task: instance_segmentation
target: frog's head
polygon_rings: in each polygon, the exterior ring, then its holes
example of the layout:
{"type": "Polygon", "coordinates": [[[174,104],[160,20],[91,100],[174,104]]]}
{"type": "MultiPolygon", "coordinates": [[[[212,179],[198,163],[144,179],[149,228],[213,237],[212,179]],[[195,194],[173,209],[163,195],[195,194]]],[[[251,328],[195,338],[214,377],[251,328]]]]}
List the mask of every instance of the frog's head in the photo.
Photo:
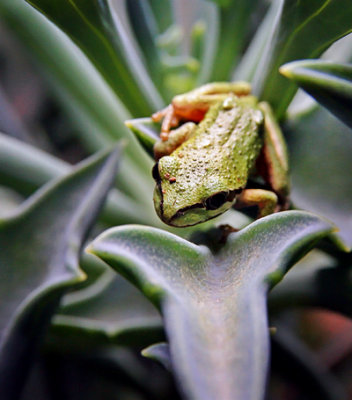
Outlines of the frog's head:
{"type": "Polygon", "coordinates": [[[164,156],[155,165],[153,169],[153,176],[156,182],[156,186],[154,192],[154,205],[157,213],[161,220],[169,225],[177,227],[185,227],[195,225],[216,217],[228,210],[236,202],[236,196],[242,189],[229,190],[226,180],[211,179],[207,173],[202,176],[191,176],[191,171],[185,176],[174,157],[164,156]]]}

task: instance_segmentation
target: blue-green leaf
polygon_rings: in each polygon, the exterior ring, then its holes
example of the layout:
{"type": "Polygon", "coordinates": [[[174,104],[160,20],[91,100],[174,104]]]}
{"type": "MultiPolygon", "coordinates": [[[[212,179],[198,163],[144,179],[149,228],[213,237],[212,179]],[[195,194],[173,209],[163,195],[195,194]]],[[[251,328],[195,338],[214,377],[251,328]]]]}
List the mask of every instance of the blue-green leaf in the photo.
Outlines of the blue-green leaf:
{"type": "MultiPolygon", "coordinates": [[[[5,185],[13,189],[26,196],[32,193],[50,180],[61,176],[69,172],[72,167],[67,163],[39,149],[0,133],[0,184],[5,185]]],[[[118,225],[125,223],[141,222],[153,224],[157,221],[153,214],[147,213],[143,207],[122,192],[117,189],[110,190],[107,202],[103,209],[102,220],[109,225],[118,225]]]]}
{"type": "Polygon", "coordinates": [[[352,160],[351,156],[352,148],[352,137],[350,129],[323,108],[319,106],[314,108],[308,113],[290,118],[284,128],[289,149],[291,176],[291,198],[295,207],[311,211],[324,216],[336,224],[339,229],[338,235],[344,243],[346,250],[352,247],[352,221],[351,217],[352,209],[352,187],[351,182],[352,160]]]}
{"type": "Polygon", "coordinates": [[[88,229],[92,224],[113,181],[116,171],[117,151],[107,151],[82,164],[66,176],[48,184],[30,198],[10,217],[0,220],[0,301],[2,305],[0,312],[0,396],[2,400],[18,399],[33,355],[54,310],[57,306],[61,296],[66,290],[85,279],[85,275],[78,267],[79,252],[88,229]]]}
{"type": "Polygon", "coordinates": [[[117,15],[113,14],[108,0],[99,1],[91,0],[60,0],[28,0],[28,2],[40,11],[65,32],[84,52],[128,108],[133,115],[149,115],[153,108],[158,108],[163,104],[147,75],[142,78],[130,72],[135,69],[135,65],[141,63],[136,57],[131,62],[131,53],[135,50],[130,46],[126,51],[125,47],[125,32],[122,33],[123,26],[117,15]]]}
{"type": "Polygon", "coordinates": [[[150,118],[136,118],[138,119],[133,119],[125,122],[126,126],[134,133],[137,139],[141,145],[150,156],[154,158],[153,148],[156,141],[160,139],[160,124],[156,123],[150,118]]]}
{"type": "Polygon", "coordinates": [[[130,280],[156,305],[161,309],[170,346],[172,367],[186,397],[206,400],[215,399],[261,399],[264,395],[268,362],[269,340],[266,306],[266,291],[281,279],[289,267],[321,238],[331,232],[331,225],[317,217],[307,213],[293,211],[276,214],[259,220],[240,231],[229,236],[227,243],[218,253],[212,255],[208,247],[195,245],[166,232],[145,227],[127,226],[110,230],[104,233],[89,246],[89,250],[130,280]]]}
{"type": "Polygon", "coordinates": [[[297,61],[283,65],[280,69],[281,74],[290,79],[297,84],[320,103],[334,114],[352,129],[352,116],[351,112],[352,106],[352,65],[348,64],[337,64],[325,61],[314,61],[304,60],[302,61],[297,61]]]}
{"type": "Polygon", "coordinates": [[[66,295],[61,308],[54,318],[50,330],[50,340],[59,344],[63,341],[72,348],[78,346],[83,349],[94,345],[99,346],[109,343],[140,346],[145,346],[164,338],[160,315],[137,289],[124,279],[108,269],[95,283],[78,291],[66,295]]]}
{"type": "Polygon", "coordinates": [[[265,47],[259,62],[255,60],[257,64],[253,83],[255,93],[272,105],[277,116],[282,118],[297,89],[294,85],[279,74],[279,67],[283,64],[294,60],[306,58],[317,58],[335,41],[352,31],[352,8],[349,0],[313,0],[307,1],[285,0],[276,0],[271,5],[277,12],[271,28],[271,34],[267,36],[265,47]]]}

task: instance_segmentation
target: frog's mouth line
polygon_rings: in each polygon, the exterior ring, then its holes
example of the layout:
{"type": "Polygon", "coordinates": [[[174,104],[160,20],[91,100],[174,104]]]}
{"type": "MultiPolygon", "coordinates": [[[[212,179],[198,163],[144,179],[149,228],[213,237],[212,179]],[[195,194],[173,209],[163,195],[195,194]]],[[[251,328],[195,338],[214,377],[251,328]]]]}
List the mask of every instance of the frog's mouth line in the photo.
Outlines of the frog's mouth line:
{"type": "Polygon", "coordinates": [[[182,208],[176,211],[174,215],[169,218],[165,218],[164,209],[164,195],[162,189],[162,181],[159,173],[158,162],[154,166],[152,172],[153,177],[156,182],[156,193],[158,197],[158,207],[156,207],[157,213],[162,221],[167,224],[172,226],[181,227],[191,226],[216,217],[230,208],[234,203],[237,195],[242,192],[243,188],[237,188],[239,189],[221,191],[217,192],[200,202],[182,208]],[[182,218],[188,213],[190,220],[186,222],[186,218],[182,218]],[[190,210],[195,210],[194,212],[189,213],[190,210]]]}
{"type": "MultiPolygon", "coordinates": [[[[208,198],[204,202],[200,202],[183,208],[179,210],[167,221],[163,221],[170,225],[173,226],[183,227],[195,225],[218,216],[224,212],[233,205],[237,194],[238,194],[244,189],[237,189],[230,191],[222,191],[214,194],[208,198]],[[175,224],[174,222],[182,219],[186,212],[193,209],[208,211],[213,212],[214,215],[208,214],[206,219],[203,220],[201,219],[193,223],[185,225],[175,224]]],[[[161,193],[161,212],[163,212],[163,197],[161,193]]]]}

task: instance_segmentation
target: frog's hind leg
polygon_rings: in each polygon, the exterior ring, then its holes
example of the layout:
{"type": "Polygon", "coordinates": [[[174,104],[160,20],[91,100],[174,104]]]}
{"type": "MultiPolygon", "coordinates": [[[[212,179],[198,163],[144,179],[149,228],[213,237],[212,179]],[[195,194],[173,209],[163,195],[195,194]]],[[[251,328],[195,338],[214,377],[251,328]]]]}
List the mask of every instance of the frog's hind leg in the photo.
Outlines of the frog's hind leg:
{"type": "Polygon", "coordinates": [[[261,156],[259,158],[258,167],[258,171],[278,196],[281,211],[289,208],[289,198],[288,200],[289,190],[288,163],[288,157],[286,143],[280,128],[277,123],[273,115],[271,108],[267,102],[260,102],[259,106],[264,115],[264,143],[261,156]]]}
{"type": "Polygon", "coordinates": [[[249,83],[242,81],[236,81],[234,82],[214,82],[203,85],[194,91],[198,95],[225,94],[230,94],[232,93],[238,96],[243,96],[251,94],[251,86],[249,83]]]}
{"type": "Polygon", "coordinates": [[[237,197],[234,206],[235,209],[239,209],[247,207],[258,206],[258,212],[257,219],[273,213],[279,211],[278,206],[278,196],[273,192],[269,190],[259,189],[244,189],[237,197]]]}
{"type": "Polygon", "coordinates": [[[187,121],[200,122],[204,117],[210,107],[216,103],[224,101],[227,97],[232,95],[241,96],[245,96],[250,94],[251,88],[250,84],[246,82],[214,82],[203,85],[189,92],[175,96],[172,101],[172,104],[174,108],[174,114],[181,119],[187,121]]]}

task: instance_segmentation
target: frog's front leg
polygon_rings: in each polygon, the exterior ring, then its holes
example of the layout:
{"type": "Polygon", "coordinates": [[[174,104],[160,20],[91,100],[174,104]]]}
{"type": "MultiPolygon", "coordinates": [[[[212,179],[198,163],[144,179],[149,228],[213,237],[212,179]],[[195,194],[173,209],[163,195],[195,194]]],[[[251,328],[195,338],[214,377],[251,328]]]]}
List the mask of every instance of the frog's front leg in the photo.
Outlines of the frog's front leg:
{"type": "Polygon", "coordinates": [[[237,196],[236,201],[234,208],[239,209],[246,207],[254,206],[258,206],[258,218],[260,218],[273,213],[277,211],[278,205],[278,196],[273,192],[268,190],[258,189],[245,189],[237,196]]]}
{"type": "Polygon", "coordinates": [[[154,156],[155,160],[158,160],[165,155],[169,155],[175,150],[184,142],[190,138],[194,132],[197,126],[194,122],[187,122],[178,128],[171,131],[166,141],[161,140],[156,142],[154,145],[154,156]]]}
{"type": "Polygon", "coordinates": [[[269,184],[273,191],[278,195],[279,199],[280,209],[283,210],[288,208],[289,204],[288,196],[289,192],[288,163],[288,154],[285,140],[281,130],[274,116],[271,108],[269,104],[265,102],[260,102],[259,106],[264,115],[264,143],[261,158],[261,165],[259,165],[260,173],[269,184]]]}

